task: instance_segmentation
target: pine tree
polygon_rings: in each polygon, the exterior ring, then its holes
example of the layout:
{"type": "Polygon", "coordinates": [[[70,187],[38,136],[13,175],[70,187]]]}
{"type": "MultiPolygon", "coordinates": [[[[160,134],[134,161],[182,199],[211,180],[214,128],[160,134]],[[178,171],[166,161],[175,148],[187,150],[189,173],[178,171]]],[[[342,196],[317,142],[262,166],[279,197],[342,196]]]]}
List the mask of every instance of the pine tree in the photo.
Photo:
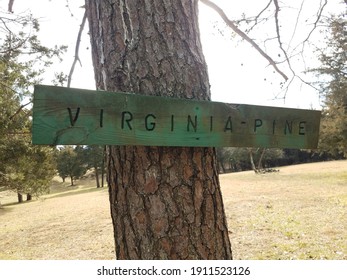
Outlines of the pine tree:
{"type": "Polygon", "coordinates": [[[320,60],[322,64],[320,68],[313,70],[318,73],[323,96],[325,100],[322,120],[321,131],[320,148],[329,152],[335,155],[341,154],[347,157],[347,65],[347,26],[346,13],[336,17],[332,17],[328,22],[330,28],[330,32],[326,39],[326,46],[320,50],[320,60]]]}
{"type": "Polygon", "coordinates": [[[65,178],[69,177],[71,181],[71,186],[75,186],[74,185],[75,180],[79,178],[86,173],[88,165],[85,161],[81,149],[83,148],[68,146],[64,146],[66,147],[60,149],[57,154],[56,158],[57,164],[57,168],[59,176],[65,181],[65,178]]]}
{"type": "Polygon", "coordinates": [[[0,16],[0,118],[0,187],[9,189],[18,193],[19,202],[22,200],[22,194],[27,194],[29,199],[34,195],[38,195],[47,191],[48,184],[53,175],[54,167],[52,160],[52,149],[41,147],[32,147],[31,142],[31,95],[34,84],[39,83],[44,69],[50,65],[57,56],[58,59],[67,47],[62,46],[50,49],[43,46],[38,39],[37,34],[39,30],[39,22],[29,14],[17,15],[13,13],[5,13],[1,11],[0,16]]]}
{"type": "MultiPolygon", "coordinates": [[[[111,212],[114,228],[117,259],[231,259],[232,255],[218,176],[216,154],[214,148],[159,147],[125,146],[107,148],[108,179],[110,191],[111,212]]],[[[112,91],[134,92],[146,95],[156,95],[203,100],[210,100],[210,90],[206,65],[202,51],[198,26],[198,1],[85,1],[90,29],[93,59],[97,88],[112,91]]]]}

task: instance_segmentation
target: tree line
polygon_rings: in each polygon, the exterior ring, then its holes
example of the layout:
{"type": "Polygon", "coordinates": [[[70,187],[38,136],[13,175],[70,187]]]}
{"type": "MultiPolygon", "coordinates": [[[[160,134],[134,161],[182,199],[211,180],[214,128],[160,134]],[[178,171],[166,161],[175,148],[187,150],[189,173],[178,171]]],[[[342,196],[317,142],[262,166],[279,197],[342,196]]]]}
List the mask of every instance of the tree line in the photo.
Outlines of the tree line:
{"type": "Polygon", "coordinates": [[[339,159],[345,159],[347,156],[347,32],[346,34],[347,26],[346,13],[342,13],[322,20],[321,24],[329,27],[325,30],[324,37],[325,46],[316,48],[316,54],[321,64],[320,67],[310,69],[309,72],[314,73],[318,80],[311,85],[317,88],[322,99],[322,111],[320,132],[319,145],[317,150],[264,149],[244,148],[222,148],[217,150],[217,154],[219,161],[219,170],[222,172],[228,172],[246,170],[252,170],[256,171],[277,166],[320,161],[339,159]]]}
{"type": "Polygon", "coordinates": [[[322,149],[316,150],[289,149],[267,148],[238,148],[229,147],[225,148],[217,148],[218,167],[220,173],[238,172],[241,171],[252,170],[256,173],[275,172],[277,171],[277,167],[296,164],[307,163],[339,159],[343,159],[346,157],[341,153],[333,154],[322,149]]]}
{"type": "Polygon", "coordinates": [[[75,180],[81,178],[88,170],[93,169],[95,176],[97,189],[104,186],[105,162],[105,155],[103,146],[67,146],[58,148],[55,152],[57,174],[58,173],[64,183],[66,178],[69,178],[72,186],[75,184],[75,180]]]}

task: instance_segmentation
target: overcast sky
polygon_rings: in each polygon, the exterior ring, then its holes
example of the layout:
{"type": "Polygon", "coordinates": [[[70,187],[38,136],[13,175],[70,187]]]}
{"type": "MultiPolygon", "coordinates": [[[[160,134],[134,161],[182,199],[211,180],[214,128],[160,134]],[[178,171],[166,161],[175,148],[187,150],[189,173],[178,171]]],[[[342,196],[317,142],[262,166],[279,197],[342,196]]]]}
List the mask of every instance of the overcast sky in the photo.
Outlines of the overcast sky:
{"type": "MultiPolygon", "coordinates": [[[[200,19],[202,43],[206,60],[208,65],[212,95],[212,100],[230,103],[240,103],[298,108],[310,108],[319,109],[319,98],[318,93],[308,86],[303,84],[297,79],[292,83],[284,101],[275,97],[282,94],[280,83],[284,81],[272,68],[264,58],[245,42],[233,34],[223,23],[218,15],[208,7],[200,3],[200,19]]],[[[56,64],[46,73],[45,84],[51,84],[54,72],[62,71],[68,74],[73,60],[75,44],[80,22],[84,11],[80,6],[84,5],[84,0],[69,1],[69,7],[66,7],[67,0],[39,0],[33,1],[15,0],[14,11],[18,12],[30,9],[35,16],[40,18],[41,28],[41,40],[44,44],[52,46],[64,44],[69,46],[69,50],[65,57],[64,62],[56,64]]],[[[316,10],[312,9],[321,2],[317,0],[306,0],[298,28],[294,28],[301,0],[290,0],[290,6],[281,9],[281,26],[285,31],[282,38],[286,42],[292,40],[293,45],[300,41],[313,26],[316,10]],[[297,35],[292,36],[295,30],[297,35]]],[[[88,26],[86,26],[81,44],[80,55],[82,62],[82,67],[76,66],[71,87],[95,89],[94,76],[91,61],[88,32],[88,26]]],[[[232,19],[238,18],[244,11],[255,16],[270,1],[262,0],[257,1],[251,0],[236,1],[215,0],[232,19]]],[[[261,36],[257,37],[257,43],[263,38],[270,38],[275,33],[275,27],[272,21],[261,27],[256,35],[262,32],[261,36]]],[[[270,55],[275,59],[280,55],[273,42],[269,45],[260,45],[268,50],[270,55]]],[[[301,58],[293,62],[299,73],[303,71],[303,62],[301,58]]],[[[290,76],[290,71],[284,63],[279,66],[290,76]]],[[[8,0],[0,0],[1,8],[6,9],[8,0]]],[[[336,0],[334,6],[328,6],[327,10],[339,10],[336,0]]],[[[312,54],[308,53],[305,61],[309,64],[313,59],[312,54]]]]}

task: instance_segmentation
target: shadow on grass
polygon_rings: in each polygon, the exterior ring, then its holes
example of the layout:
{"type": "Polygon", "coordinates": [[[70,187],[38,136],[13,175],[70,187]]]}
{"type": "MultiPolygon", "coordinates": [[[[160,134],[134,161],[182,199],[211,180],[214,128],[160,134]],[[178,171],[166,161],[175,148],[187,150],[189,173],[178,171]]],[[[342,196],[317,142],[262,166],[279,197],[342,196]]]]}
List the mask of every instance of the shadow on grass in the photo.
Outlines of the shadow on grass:
{"type": "Polygon", "coordinates": [[[15,204],[13,203],[9,203],[7,204],[2,204],[2,206],[0,208],[0,216],[12,211],[14,209],[7,207],[15,204]]]}
{"type": "Polygon", "coordinates": [[[2,203],[0,209],[0,215],[4,215],[8,212],[12,211],[14,209],[10,207],[13,206],[19,206],[27,204],[33,202],[55,198],[59,198],[64,197],[76,195],[89,193],[101,191],[105,190],[105,191],[109,189],[106,187],[101,188],[93,187],[86,187],[82,185],[76,185],[71,187],[71,186],[67,187],[65,186],[60,190],[54,189],[53,193],[40,196],[40,197],[28,201],[26,200],[20,203],[17,201],[10,202],[6,203],[2,203]]]}
{"type": "Polygon", "coordinates": [[[11,206],[22,205],[36,201],[37,200],[26,200],[20,203],[17,201],[15,201],[7,203],[3,203],[2,205],[3,208],[0,208],[0,212],[3,209],[9,210],[10,209],[5,207],[7,207],[11,206]]]}
{"type": "Polygon", "coordinates": [[[59,198],[69,196],[82,194],[96,192],[106,190],[108,189],[106,187],[100,188],[92,187],[90,188],[83,188],[79,189],[77,188],[73,190],[67,191],[61,193],[57,193],[52,195],[46,196],[48,197],[43,197],[43,199],[59,198]]]}

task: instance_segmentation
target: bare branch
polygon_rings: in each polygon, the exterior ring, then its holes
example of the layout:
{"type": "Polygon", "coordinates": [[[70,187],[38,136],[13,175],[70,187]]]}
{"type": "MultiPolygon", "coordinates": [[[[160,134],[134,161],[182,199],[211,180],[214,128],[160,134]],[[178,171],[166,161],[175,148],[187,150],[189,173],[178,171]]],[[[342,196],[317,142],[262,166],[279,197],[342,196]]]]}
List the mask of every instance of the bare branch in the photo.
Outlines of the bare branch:
{"type": "Polygon", "coordinates": [[[302,0],[302,1],[297,17],[295,25],[292,36],[289,42],[288,46],[290,46],[292,41],[293,41],[294,37],[296,33],[297,28],[299,23],[299,21],[303,8],[303,6],[305,2],[305,0],[302,0]]]}
{"type": "Polygon", "coordinates": [[[281,38],[280,30],[279,19],[278,14],[279,16],[280,7],[278,3],[278,0],[273,0],[275,7],[275,21],[277,38],[279,46],[285,57],[285,61],[287,61],[287,63],[293,75],[295,76],[295,73],[291,66],[290,60],[288,55],[286,51],[283,47],[283,44],[281,38]]]}
{"type": "Polygon", "coordinates": [[[250,31],[258,24],[258,21],[260,17],[268,8],[271,4],[273,0],[270,0],[269,2],[259,14],[254,18],[254,22],[253,26],[250,26],[252,27],[247,30],[250,31]]]}
{"type": "MultiPolygon", "coordinates": [[[[319,23],[322,17],[322,14],[324,9],[328,2],[328,0],[324,0],[324,1],[323,5],[322,2],[323,0],[321,0],[319,9],[318,10],[316,19],[313,27],[305,39],[292,49],[292,52],[294,52],[299,49],[299,53],[303,53],[305,49],[305,47],[309,40],[312,34],[318,26],[319,23]],[[301,46],[301,50],[300,48],[301,46]]],[[[344,1],[347,3],[347,0],[344,1]]],[[[293,35],[294,37],[294,34],[293,35]]]]}
{"type": "Polygon", "coordinates": [[[8,12],[13,13],[13,8],[14,0],[9,0],[8,7],[8,12]]]}
{"type": "Polygon", "coordinates": [[[271,4],[273,0],[270,0],[269,2],[264,8],[255,18],[256,22],[260,16],[266,11],[271,4]]]}
{"type": "Polygon", "coordinates": [[[79,50],[81,39],[82,34],[85,24],[87,17],[86,9],[80,27],[77,38],[75,50],[75,56],[68,76],[68,80],[67,87],[70,87],[73,73],[75,68],[76,63],[79,62],[81,66],[81,62],[79,56],[79,50]]]}
{"type": "Polygon", "coordinates": [[[273,67],[287,82],[288,78],[277,66],[275,61],[259,47],[260,46],[245,33],[238,28],[234,23],[234,22],[230,20],[221,8],[214,3],[209,0],[200,0],[200,1],[214,10],[219,14],[224,21],[232,30],[255,48],[273,67]]]}
{"type": "MultiPolygon", "coordinates": [[[[323,11],[325,7],[328,3],[328,0],[324,0],[324,4],[323,5],[321,4],[320,8],[318,12],[316,20],[312,29],[305,40],[304,39],[303,44],[305,44],[309,39],[314,31],[317,27],[317,25],[319,22],[321,18],[323,11]]],[[[322,1],[320,2],[322,3],[322,1]]]]}
{"type": "Polygon", "coordinates": [[[33,102],[31,101],[27,103],[20,106],[18,110],[11,116],[9,118],[10,121],[19,114],[22,110],[24,108],[33,102]]]}

